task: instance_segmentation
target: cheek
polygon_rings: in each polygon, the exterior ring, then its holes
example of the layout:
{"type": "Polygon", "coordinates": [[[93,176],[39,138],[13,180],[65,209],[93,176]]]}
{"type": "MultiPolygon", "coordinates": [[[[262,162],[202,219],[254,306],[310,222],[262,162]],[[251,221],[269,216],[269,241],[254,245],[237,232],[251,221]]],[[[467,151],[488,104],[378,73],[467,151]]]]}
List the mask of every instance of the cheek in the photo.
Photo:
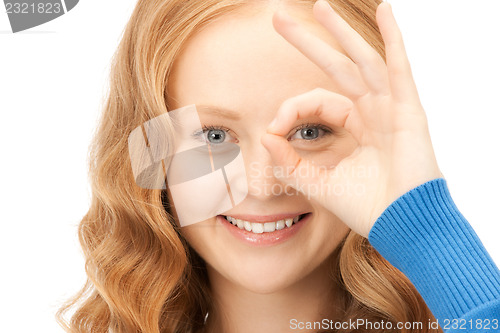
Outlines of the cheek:
{"type": "MultiPolygon", "coordinates": [[[[311,201],[312,206],[314,207],[314,211],[317,216],[311,225],[310,234],[310,246],[318,251],[315,255],[321,257],[325,257],[331,254],[340,244],[345,236],[349,233],[350,229],[348,226],[335,215],[315,201],[311,201]]],[[[310,254],[314,256],[314,253],[310,254]]]]}
{"type": "Polygon", "coordinates": [[[215,224],[215,217],[201,222],[186,226],[181,228],[180,233],[187,241],[190,245],[194,249],[201,255],[206,252],[205,248],[206,249],[210,239],[213,235],[211,233],[215,224]]]}

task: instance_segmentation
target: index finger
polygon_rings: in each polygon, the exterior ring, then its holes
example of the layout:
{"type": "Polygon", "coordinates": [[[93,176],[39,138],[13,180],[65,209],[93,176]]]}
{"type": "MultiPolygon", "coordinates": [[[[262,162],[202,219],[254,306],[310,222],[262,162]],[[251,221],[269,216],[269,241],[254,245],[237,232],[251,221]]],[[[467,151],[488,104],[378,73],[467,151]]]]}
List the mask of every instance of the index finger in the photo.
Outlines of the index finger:
{"type": "Polygon", "coordinates": [[[295,122],[300,119],[316,116],[334,126],[341,127],[346,127],[347,131],[351,129],[346,124],[348,118],[353,107],[353,102],[345,96],[323,89],[318,88],[311,91],[291,98],[285,101],[279,109],[275,118],[267,129],[268,133],[281,136],[286,135],[295,122]]]}
{"type": "Polygon", "coordinates": [[[282,10],[278,10],[273,17],[273,25],[276,31],[291,44],[320,68],[332,79],[337,83],[341,92],[350,97],[356,98],[366,94],[368,90],[360,74],[358,67],[347,56],[336,50],[330,45],[305,29],[282,10]]]}

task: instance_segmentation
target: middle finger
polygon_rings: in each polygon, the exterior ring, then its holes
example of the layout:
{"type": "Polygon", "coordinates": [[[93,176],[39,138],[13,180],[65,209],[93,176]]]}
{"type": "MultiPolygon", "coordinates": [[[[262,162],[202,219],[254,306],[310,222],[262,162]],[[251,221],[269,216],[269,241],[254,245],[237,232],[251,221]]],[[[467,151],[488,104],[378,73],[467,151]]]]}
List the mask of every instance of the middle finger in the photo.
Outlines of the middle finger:
{"type": "Polygon", "coordinates": [[[340,44],[350,57],[357,65],[361,74],[369,88],[376,92],[385,94],[390,91],[388,78],[387,67],[382,57],[376,52],[374,48],[370,46],[362,36],[355,30],[324,0],[318,0],[315,4],[313,9],[315,17],[333,36],[340,44]]]}
{"type": "Polygon", "coordinates": [[[288,15],[282,11],[277,11],[273,17],[273,24],[277,32],[302,53],[318,66],[333,80],[337,83],[342,93],[348,97],[355,99],[368,93],[368,89],[363,80],[356,65],[350,59],[316,36],[306,30],[297,23],[288,15]]]}

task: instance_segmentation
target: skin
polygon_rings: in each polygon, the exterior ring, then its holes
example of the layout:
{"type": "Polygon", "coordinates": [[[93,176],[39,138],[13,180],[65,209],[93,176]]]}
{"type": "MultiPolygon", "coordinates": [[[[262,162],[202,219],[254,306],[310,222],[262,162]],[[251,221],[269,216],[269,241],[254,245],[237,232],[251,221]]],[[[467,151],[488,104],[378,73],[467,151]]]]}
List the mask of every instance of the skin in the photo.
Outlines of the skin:
{"type": "Polygon", "coordinates": [[[168,89],[168,105],[172,109],[191,104],[210,105],[235,111],[239,116],[237,120],[207,112],[199,114],[204,124],[228,127],[228,138],[240,145],[245,162],[250,186],[248,195],[242,203],[225,214],[250,214],[263,215],[303,211],[312,213],[311,218],[294,237],[278,245],[258,248],[242,243],[217,224],[214,218],[182,228],[182,234],[206,262],[213,295],[219,312],[209,318],[209,327],[215,332],[289,332],[292,317],[302,322],[337,318],[336,292],[329,277],[329,266],[341,241],[351,229],[366,236],[376,218],[391,201],[416,185],[440,176],[428,134],[425,116],[418,99],[397,27],[387,4],[381,5],[377,13],[384,38],[391,40],[391,47],[387,49],[389,68],[381,58],[373,56],[374,51],[359,39],[357,33],[349,30],[328,5],[318,0],[312,13],[303,9],[286,7],[287,14],[269,5],[232,13],[208,25],[189,40],[175,64],[168,89]],[[301,188],[296,184],[320,183],[347,186],[351,183],[361,184],[367,191],[340,195],[328,192],[310,193],[307,187],[292,195],[271,193],[272,186],[301,188]],[[298,126],[307,123],[320,123],[333,132],[314,141],[305,140],[295,134],[298,126]],[[335,175],[332,170],[343,168],[347,171],[372,166],[377,175],[354,178],[344,173],[335,175]],[[291,167],[296,171],[281,177],[271,176],[266,169],[275,166],[291,167]],[[320,173],[298,173],[299,168],[317,169],[320,173]],[[359,69],[347,56],[366,66],[367,70],[359,69]],[[410,170],[412,163],[420,163],[422,170],[410,170]],[[334,65],[325,69],[326,59],[334,65]],[[331,169],[319,169],[319,163],[331,169]],[[306,161],[316,161],[313,166],[306,161]]]}
{"type": "Polygon", "coordinates": [[[331,9],[326,1],[321,0],[314,3],[314,16],[337,40],[353,61],[349,60],[308,33],[284,13],[277,13],[273,21],[278,32],[327,73],[331,80],[342,84],[340,93],[320,88],[290,99],[281,105],[277,115],[262,138],[262,142],[271,154],[276,165],[293,166],[293,171],[279,179],[285,183],[297,183],[303,185],[321,182],[332,185],[360,188],[364,190],[338,194],[332,191],[324,191],[312,196],[344,221],[352,230],[366,237],[376,220],[393,201],[411,189],[426,182],[443,176],[439,169],[431,141],[425,112],[420,102],[401,34],[388,3],[384,2],[377,7],[377,22],[385,44],[387,63],[344,21],[331,9]],[[331,170],[326,170],[313,177],[301,177],[303,169],[311,170],[310,161],[301,158],[282,136],[293,121],[315,115],[333,125],[340,126],[347,130],[359,144],[354,151],[331,170]],[[354,171],[362,169],[376,170],[376,176],[365,177],[354,171]]]}

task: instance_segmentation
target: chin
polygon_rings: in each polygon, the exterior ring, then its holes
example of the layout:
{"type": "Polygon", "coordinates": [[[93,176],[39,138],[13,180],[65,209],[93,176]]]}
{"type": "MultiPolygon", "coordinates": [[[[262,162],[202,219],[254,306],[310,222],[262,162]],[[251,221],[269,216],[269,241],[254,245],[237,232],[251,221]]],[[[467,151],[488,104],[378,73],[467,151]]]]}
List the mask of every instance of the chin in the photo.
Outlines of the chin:
{"type": "MultiPolygon", "coordinates": [[[[233,252],[233,254],[225,256],[220,256],[216,259],[212,257],[210,268],[216,275],[221,276],[227,281],[249,291],[260,294],[269,294],[281,291],[305,279],[324,262],[322,256],[305,256],[300,254],[303,252],[299,246],[293,247],[284,247],[260,249],[263,251],[256,251],[256,249],[249,249],[245,251],[233,252]]],[[[320,253],[320,249],[312,250],[311,248],[311,253],[315,252],[320,253]]],[[[227,248],[225,253],[232,253],[227,248]]],[[[327,252],[324,256],[328,257],[327,252]]]]}
{"type": "Polygon", "coordinates": [[[259,294],[269,294],[278,292],[289,287],[306,276],[303,276],[305,269],[305,265],[301,265],[297,262],[293,263],[274,263],[269,260],[261,260],[258,266],[246,266],[242,269],[239,267],[232,270],[227,278],[247,290],[259,294]]]}

